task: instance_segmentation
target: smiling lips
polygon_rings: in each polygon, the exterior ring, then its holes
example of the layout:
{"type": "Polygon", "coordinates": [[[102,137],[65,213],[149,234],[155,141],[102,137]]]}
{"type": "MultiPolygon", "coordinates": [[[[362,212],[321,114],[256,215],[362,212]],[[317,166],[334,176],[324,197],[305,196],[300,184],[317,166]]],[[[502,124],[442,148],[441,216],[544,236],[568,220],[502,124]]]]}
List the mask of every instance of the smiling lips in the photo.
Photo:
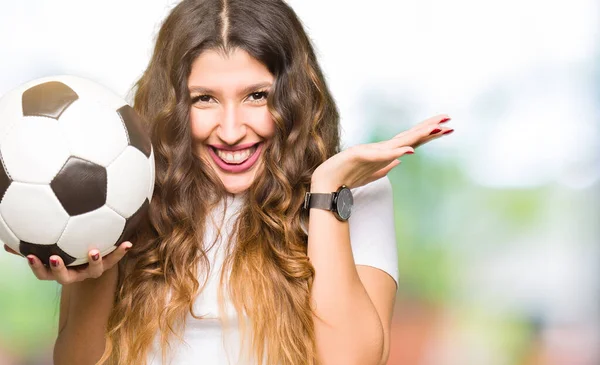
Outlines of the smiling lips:
{"type": "Polygon", "coordinates": [[[251,155],[256,151],[256,147],[253,147],[239,151],[231,152],[220,150],[216,150],[216,154],[224,161],[229,164],[240,164],[246,161],[249,157],[251,155]]]}
{"type": "MultiPolygon", "coordinates": [[[[238,149],[234,151],[225,149],[222,149],[215,146],[210,146],[208,149],[211,156],[219,168],[220,168],[226,172],[233,173],[238,173],[243,172],[251,168],[257,161],[262,149],[262,143],[253,144],[243,149],[238,149]]],[[[245,147],[244,145],[239,147],[245,147]]]]}

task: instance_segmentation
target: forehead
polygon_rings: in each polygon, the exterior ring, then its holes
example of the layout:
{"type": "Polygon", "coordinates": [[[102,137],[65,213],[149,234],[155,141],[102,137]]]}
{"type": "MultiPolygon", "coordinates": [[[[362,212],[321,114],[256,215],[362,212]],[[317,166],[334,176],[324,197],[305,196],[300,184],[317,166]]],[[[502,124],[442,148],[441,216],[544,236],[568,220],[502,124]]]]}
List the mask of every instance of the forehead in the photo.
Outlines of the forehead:
{"type": "Polygon", "coordinates": [[[231,87],[235,88],[263,82],[273,82],[274,77],[264,65],[245,51],[237,48],[228,54],[213,50],[207,50],[203,52],[194,60],[188,82],[188,87],[227,88],[231,87]]]}

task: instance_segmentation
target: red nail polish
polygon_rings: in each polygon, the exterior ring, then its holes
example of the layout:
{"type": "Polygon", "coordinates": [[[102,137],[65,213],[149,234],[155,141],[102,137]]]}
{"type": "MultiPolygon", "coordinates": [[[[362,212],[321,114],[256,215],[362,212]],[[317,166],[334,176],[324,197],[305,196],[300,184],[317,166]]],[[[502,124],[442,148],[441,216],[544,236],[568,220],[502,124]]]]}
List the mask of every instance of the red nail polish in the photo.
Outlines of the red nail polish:
{"type": "Polygon", "coordinates": [[[407,151],[406,154],[414,154],[414,151],[407,151]]]}
{"type": "Polygon", "coordinates": [[[97,261],[99,258],[99,253],[95,253],[97,254],[92,255],[92,259],[93,261],[97,261]]]}
{"type": "Polygon", "coordinates": [[[442,119],[439,123],[443,123],[447,122],[452,118],[446,118],[442,119]]]}
{"type": "Polygon", "coordinates": [[[58,267],[59,263],[57,259],[53,258],[50,259],[50,264],[54,267],[58,267]]]}
{"type": "Polygon", "coordinates": [[[32,257],[27,257],[28,261],[30,265],[34,265],[35,261],[32,257]]]}
{"type": "Polygon", "coordinates": [[[443,133],[444,135],[449,134],[455,131],[453,130],[455,129],[452,129],[448,130],[443,133]]]}
{"type": "Polygon", "coordinates": [[[442,130],[438,128],[434,129],[430,134],[431,135],[438,133],[442,130]]]}

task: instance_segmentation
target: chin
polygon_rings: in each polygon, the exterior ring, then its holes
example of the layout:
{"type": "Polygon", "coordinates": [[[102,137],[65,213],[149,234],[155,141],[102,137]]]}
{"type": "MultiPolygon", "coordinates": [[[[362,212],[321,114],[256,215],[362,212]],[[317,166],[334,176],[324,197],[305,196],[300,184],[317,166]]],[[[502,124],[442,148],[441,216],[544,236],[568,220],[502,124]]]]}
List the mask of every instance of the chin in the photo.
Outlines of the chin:
{"type": "Polygon", "coordinates": [[[248,184],[232,185],[225,184],[225,189],[228,193],[236,195],[244,193],[248,190],[251,184],[249,182],[248,184]]]}
{"type": "Polygon", "coordinates": [[[239,175],[233,175],[225,174],[220,171],[219,170],[218,174],[224,186],[226,191],[231,194],[241,194],[245,192],[249,189],[253,182],[255,177],[254,171],[249,171],[246,173],[239,175]]]}

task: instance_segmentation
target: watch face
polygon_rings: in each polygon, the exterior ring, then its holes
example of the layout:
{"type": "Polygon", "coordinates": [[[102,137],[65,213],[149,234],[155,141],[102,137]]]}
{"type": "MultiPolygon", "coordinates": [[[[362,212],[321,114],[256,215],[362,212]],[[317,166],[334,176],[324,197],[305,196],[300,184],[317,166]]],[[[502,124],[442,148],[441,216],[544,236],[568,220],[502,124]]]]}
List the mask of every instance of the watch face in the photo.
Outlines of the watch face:
{"type": "Polygon", "coordinates": [[[353,204],[353,199],[352,194],[350,189],[346,188],[342,188],[339,192],[336,203],[336,208],[337,212],[341,219],[346,220],[350,217],[353,204]]]}

